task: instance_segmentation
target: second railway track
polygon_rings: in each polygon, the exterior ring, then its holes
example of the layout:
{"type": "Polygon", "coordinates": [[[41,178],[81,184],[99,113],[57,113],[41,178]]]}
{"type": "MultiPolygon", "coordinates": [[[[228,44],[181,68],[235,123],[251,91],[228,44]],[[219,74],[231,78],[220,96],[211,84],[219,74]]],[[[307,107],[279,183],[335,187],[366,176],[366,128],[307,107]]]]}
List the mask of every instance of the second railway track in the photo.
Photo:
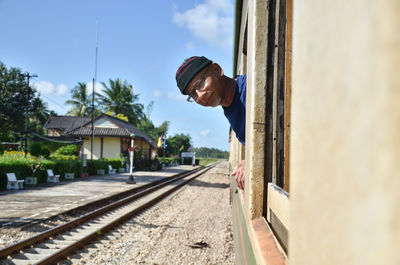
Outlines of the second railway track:
{"type": "Polygon", "coordinates": [[[149,188],[123,199],[86,214],[76,219],[7,247],[0,250],[0,260],[1,264],[54,264],[66,258],[92,242],[103,237],[104,235],[118,226],[124,223],[137,214],[149,208],[192,180],[209,170],[213,165],[205,168],[182,174],[165,182],[149,188]]]}

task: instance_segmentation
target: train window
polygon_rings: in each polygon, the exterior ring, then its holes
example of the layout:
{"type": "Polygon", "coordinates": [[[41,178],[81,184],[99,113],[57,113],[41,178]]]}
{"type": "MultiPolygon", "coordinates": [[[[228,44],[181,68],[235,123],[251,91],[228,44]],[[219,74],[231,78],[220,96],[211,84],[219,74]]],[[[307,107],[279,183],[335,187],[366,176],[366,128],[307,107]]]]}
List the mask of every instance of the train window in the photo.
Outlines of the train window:
{"type": "Polygon", "coordinates": [[[270,166],[265,166],[265,183],[270,183],[264,187],[264,191],[267,196],[263,213],[267,219],[277,239],[280,243],[285,252],[287,252],[288,232],[287,227],[288,223],[289,201],[289,156],[290,118],[290,97],[291,41],[292,15],[291,0],[273,0],[269,2],[269,15],[267,37],[268,41],[267,60],[267,83],[268,87],[266,95],[266,139],[265,158],[270,166]]]}
{"type": "Polygon", "coordinates": [[[266,167],[265,177],[268,178],[267,182],[271,182],[282,188],[286,191],[289,191],[289,159],[290,113],[290,93],[291,43],[291,8],[287,9],[287,0],[274,0],[269,2],[269,16],[267,37],[268,39],[267,62],[267,83],[269,88],[266,94],[266,106],[267,104],[266,115],[271,121],[266,123],[266,131],[270,136],[266,140],[265,156],[270,162],[271,167],[266,167]]]}
{"type": "Polygon", "coordinates": [[[247,74],[246,107],[246,147],[238,146],[234,138],[231,142],[231,163],[234,167],[235,162],[245,157],[246,165],[246,180],[244,192],[234,192],[233,197],[236,201],[234,213],[237,219],[237,224],[241,224],[242,220],[246,220],[247,224],[254,236],[255,245],[259,244],[258,250],[264,254],[268,251],[261,247],[272,234],[278,240],[282,250],[287,253],[289,218],[289,159],[290,98],[291,16],[291,10],[292,0],[274,0],[266,1],[259,0],[255,1],[237,1],[236,10],[236,16],[234,58],[234,74],[247,74]],[[243,210],[243,216],[239,212],[243,210]]]}

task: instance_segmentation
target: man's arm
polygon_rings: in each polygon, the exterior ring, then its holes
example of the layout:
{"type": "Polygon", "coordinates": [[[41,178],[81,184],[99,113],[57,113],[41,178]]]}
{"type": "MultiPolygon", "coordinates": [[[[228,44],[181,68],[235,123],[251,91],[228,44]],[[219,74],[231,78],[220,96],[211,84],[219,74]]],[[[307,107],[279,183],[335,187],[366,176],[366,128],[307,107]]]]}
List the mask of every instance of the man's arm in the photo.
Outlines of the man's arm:
{"type": "Polygon", "coordinates": [[[236,180],[238,187],[243,190],[244,189],[245,177],[245,160],[241,160],[237,166],[236,166],[231,174],[231,176],[234,176],[236,180]]]}

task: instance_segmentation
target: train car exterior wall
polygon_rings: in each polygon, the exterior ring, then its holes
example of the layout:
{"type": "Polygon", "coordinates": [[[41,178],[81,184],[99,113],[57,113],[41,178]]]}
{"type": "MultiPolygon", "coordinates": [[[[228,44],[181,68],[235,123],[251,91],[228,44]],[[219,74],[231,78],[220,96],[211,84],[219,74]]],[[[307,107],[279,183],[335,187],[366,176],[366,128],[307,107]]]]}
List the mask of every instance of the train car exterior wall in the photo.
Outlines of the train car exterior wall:
{"type": "Polygon", "coordinates": [[[289,251],[291,265],[337,264],[390,265],[400,264],[400,212],[398,208],[400,201],[400,162],[400,77],[399,73],[400,65],[400,2],[396,0],[354,1],[328,1],[307,0],[294,2],[293,15],[293,76],[291,147],[291,199],[291,219],[289,251]]]}
{"type": "Polygon", "coordinates": [[[236,1],[236,15],[234,61],[234,74],[247,74],[246,147],[242,146],[231,132],[231,149],[230,158],[231,170],[241,159],[246,159],[246,182],[244,191],[238,190],[233,179],[231,188],[236,260],[236,264],[280,264],[313,265],[360,264],[365,265],[400,264],[400,213],[397,209],[400,202],[400,179],[397,175],[400,171],[400,74],[400,36],[397,32],[400,27],[400,2],[395,0],[359,1],[328,1],[255,0],[251,1],[236,1]]]}

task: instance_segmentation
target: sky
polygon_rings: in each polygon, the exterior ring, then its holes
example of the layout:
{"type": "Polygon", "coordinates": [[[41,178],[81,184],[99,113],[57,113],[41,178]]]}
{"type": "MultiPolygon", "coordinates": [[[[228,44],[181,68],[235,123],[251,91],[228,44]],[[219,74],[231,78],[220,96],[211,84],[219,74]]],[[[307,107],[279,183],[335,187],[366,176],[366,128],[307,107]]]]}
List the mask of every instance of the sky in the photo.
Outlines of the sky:
{"type": "Polygon", "coordinates": [[[134,86],[134,93],[139,93],[139,102],[147,106],[152,100],[154,103],[150,118],[157,127],[164,121],[171,121],[167,137],[182,133],[191,135],[193,147],[212,147],[229,151],[229,124],[224,115],[221,107],[203,107],[194,103],[189,103],[176,86],[175,75],[177,69],[185,58],[195,55],[203,55],[216,62],[223,68],[225,75],[232,77],[233,47],[233,28],[234,5],[233,0],[163,0],[149,1],[127,0],[57,0],[40,0],[36,1],[24,0],[0,0],[0,60],[7,68],[14,67],[38,76],[30,80],[40,93],[41,98],[48,104],[48,109],[53,110],[59,115],[64,115],[73,106],[63,104],[71,97],[71,90],[79,82],[87,83],[92,90],[92,81],[95,76],[96,41],[98,45],[97,64],[96,91],[101,91],[100,83],[119,78],[134,86]]]}

